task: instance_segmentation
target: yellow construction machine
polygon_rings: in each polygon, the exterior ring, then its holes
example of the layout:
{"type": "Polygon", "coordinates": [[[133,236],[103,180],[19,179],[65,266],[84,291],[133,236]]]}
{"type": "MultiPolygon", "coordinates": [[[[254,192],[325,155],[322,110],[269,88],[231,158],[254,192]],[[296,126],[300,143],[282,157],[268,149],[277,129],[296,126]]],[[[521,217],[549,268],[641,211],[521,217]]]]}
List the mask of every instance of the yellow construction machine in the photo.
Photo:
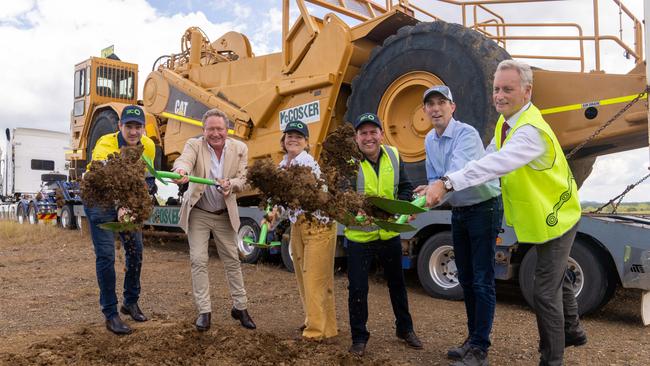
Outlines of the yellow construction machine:
{"type": "MultiPolygon", "coordinates": [[[[320,154],[320,143],[333,129],[365,112],[377,112],[383,124],[386,143],[396,146],[407,165],[410,177],[418,184],[425,180],[423,139],[431,127],[422,111],[421,96],[428,87],[442,83],[452,88],[457,105],[456,118],[475,126],[486,145],[491,138],[497,117],[491,102],[493,72],[501,60],[510,58],[558,60],[575,63],[580,71],[572,72],[535,69],[533,101],[542,110],[566,151],[581,143],[627,103],[645,90],[645,73],[642,56],[642,23],[618,0],[610,0],[631,25],[632,45],[626,44],[619,36],[600,34],[598,18],[601,5],[598,0],[581,2],[587,13],[594,13],[593,34],[587,35],[578,23],[516,23],[507,21],[490,7],[499,6],[524,7],[541,0],[439,0],[416,5],[404,0],[382,4],[366,0],[295,0],[300,16],[290,25],[290,0],[283,0],[282,52],[258,56],[254,54],[248,39],[243,33],[229,32],[213,41],[198,28],[189,28],[182,37],[180,52],[159,57],[145,82],[141,102],[137,97],[137,65],[108,58],[90,58],[75,67],[75,98],[71,121],[73,152],[67,156],[72,163],[71,177],[82,170],[98,138],[117,129],[117,116],[125,104],[140,102],[147,112],[146,133],[156,142],[158,149],[158,166],[168,167],[181,152],[186,140],[201,133],[201,116],[208,109],[218,107],[230,116],[232,135],[248,144],[250,159],[280,156],[279,140],[284,123],[299,118],[308,124],[314,153],[320,154]],[[626,74],[607,74],[600,69],[600,45],[605,42],[613,42],[637,64],[626,74]],[[576,50],[574,55],[553,55],[550,48],[543,54],[509,54],[506,45],[522,39],[531,42],[555,40],[567,43],[576,50]],[[462,25],[440,20],[435,11],[441,5],[458,8],[462,25]],[[593,46],[595,70],[585,71],[585,43],[593,46]],[[321,18],[311,15],[306,3],[328,12],[321,18]],[[535,36],[513,35],[513,29],[528,29],[535,36]]],[[[587,177],[597,156],[648,145],[647,111],[643,102],[633,106],[571,159],[574,173],[579,184],[587,177]]]]}

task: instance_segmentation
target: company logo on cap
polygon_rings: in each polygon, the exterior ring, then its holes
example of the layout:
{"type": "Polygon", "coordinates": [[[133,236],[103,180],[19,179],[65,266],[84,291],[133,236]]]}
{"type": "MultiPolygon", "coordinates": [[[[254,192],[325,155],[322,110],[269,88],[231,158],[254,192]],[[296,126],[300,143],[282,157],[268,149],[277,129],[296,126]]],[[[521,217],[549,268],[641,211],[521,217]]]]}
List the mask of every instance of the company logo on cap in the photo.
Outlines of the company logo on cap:
{"type": "Polygon", "coordinates": [[[373,121],[375,120],[375,116],[372,114],[364,114],[361,118],[360,120],[363,122],[364,121],[373,121]]]}
{"type": "Polygon", "coordinates": [[[302,123],[298,122],[293,122],[291,123],[290,123],[289,127],[296,127],[301,129],[305,127],[304,126],[302,123]]]}
{"type": "Polygon", "coordinates": [[[139,116],[141,115],[141,110],[138,108],[130,108],[126,110],[126,115],[131,115],[131,114],[139,116]]]}

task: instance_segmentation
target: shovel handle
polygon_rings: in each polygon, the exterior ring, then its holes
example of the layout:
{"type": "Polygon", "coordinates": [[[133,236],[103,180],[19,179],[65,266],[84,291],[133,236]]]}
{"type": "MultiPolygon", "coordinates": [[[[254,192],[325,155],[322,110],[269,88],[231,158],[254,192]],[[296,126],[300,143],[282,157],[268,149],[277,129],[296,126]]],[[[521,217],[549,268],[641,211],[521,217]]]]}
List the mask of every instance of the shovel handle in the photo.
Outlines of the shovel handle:
{"type": "MultiPolygon", "coordinates": [[[[426,196],[419,196],[410,203],[418,207],[423,207],[426,203],[426,196]]],[[[400,216],[396,221],[397,224],[406,224],[410,215],[400,215],[400,216]]]]}
{"type": "MultiPolygon", "coordinates": [[[[180,179],[184,177],[184,176],[178,173],[165,171],[156,171],[156,175],[161,178],[178,179],[180,179]]],[[[192,176],[186,176],[188,177],[190,182],[203,184],[210,185],[216,185],[215,181],[211,179],[192,176]]]]}

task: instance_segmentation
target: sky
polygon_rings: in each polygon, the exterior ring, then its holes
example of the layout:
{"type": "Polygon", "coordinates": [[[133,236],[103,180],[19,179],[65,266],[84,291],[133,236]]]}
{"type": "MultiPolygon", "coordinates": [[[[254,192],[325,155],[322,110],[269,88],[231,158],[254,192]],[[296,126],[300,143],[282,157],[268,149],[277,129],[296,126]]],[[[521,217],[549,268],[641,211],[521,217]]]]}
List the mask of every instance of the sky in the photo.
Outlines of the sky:
{"type": "MultiPolygon", "coordinates": [[[[123,60],[139,64],[140,93],[144,81],[158,55],[180,52],[180,37],[189,26],[199,26],[212,41],[231,29],[246,34],[256,55],[279,52],[281,39],[281,0],[204,1],[194,0],[173,1],[151,0],[14,0],[4,1],[0,9],[0,48],[4,51],[0,61],[0,129],[20,127],[42,128],[67,132],[72,104],[74,65],[92,56],[99,56],[102,48],[114,45],[115,53],[123,60]]],[[[648,173],[649,157],[648,148],[598,157],[593,172],[580,191],[581,200],[605,202],[648,173]]],[[[525,5],[500,5],[491,7],[510,22],[532,22],[543,21],[580,22],[586,34],[593,32],[591,20],[591,0],[567,0],[525,5]]],[[[621,50],[610,45],[603,44],[602,68],[607,72],[625,73],[634,65],[623,57],[621,50]]],[[[613,1],[601,0],[601,34],[619,35],[619,11],[613,5],[613,1]]],[[[530,42],[510,42],[509,53],[544,53],[551,49],[557,54],[570,54],[567,47],[541,43],[533,46],[530,42]]],[[[447,21],[460,23],[460,11],[455,7],[434,1],[411,0],[447,21]]],[[[650,201],[650,181],[629,192],[624,202],[650,201]]],[[[526,60],[535,66],[557,70],[578,71],[576,63],[526,60]]],[[[640,20],[643,16],[643,0],[622,0],[640,20]]],[[[630,23],[623,21],[623,39],[631,44],[630,23]]],[[[309,5],[315,15],[326,12],[309,5]]],[[[593,55],[593,47],[588,45],[585,49],[588,56],[593,55]]],[[[298,14],[292,1],[292,19],[298,14]]],[[[586,67],[588,71],[595,67],[590,60],[586,67]]]]}

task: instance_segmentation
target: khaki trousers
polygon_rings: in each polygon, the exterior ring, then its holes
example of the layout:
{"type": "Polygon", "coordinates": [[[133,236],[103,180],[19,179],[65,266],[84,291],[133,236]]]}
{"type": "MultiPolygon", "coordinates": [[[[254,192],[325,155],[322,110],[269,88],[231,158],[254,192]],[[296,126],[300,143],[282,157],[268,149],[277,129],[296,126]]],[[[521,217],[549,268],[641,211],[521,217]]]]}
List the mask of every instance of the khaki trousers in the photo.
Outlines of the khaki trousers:
{"type": "Polygon", "coordinates": [[[211,304],[209,288],[208,267],[208,249],[210,233],[212,233],[216,243],[219,257],[223,263],[234,307],[239,310],[247,309],[247,299],[236,241],[236,234],[232,227],[227,214],[217,215],[197,209],[191,209],[189,217],[188,238],[190,249],[190,254],[193,294],[199,313],[211,312],[211,304]]]}
{"type": "Polygon", "coordinates": [[[322,339],[336,336],[338,332],[336,321],[336,316],[334,294],[334,260],[336,245],[336,224],[324,225],[312,221],[308,221],[301,215],[297,222],[292,225],[290,238],[291,250],[299,291],[305,314],[305,328],[302,335],[307,338],[322,339]]]}

